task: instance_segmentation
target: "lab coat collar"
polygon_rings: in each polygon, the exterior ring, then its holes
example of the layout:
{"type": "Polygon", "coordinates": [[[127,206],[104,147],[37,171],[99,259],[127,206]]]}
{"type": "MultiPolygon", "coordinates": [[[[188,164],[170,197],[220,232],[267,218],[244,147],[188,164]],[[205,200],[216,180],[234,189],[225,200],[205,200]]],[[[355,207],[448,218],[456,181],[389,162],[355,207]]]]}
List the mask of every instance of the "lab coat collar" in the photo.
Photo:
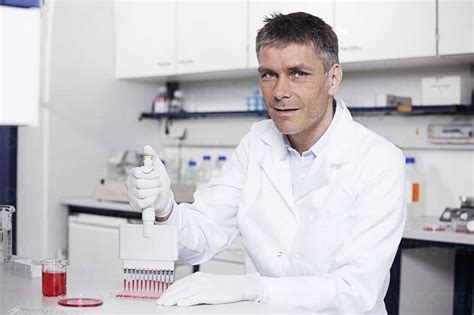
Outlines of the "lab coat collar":
{"type": "MultiPolygon", "coordinates": [[[[336,99],[336,112],[330,127],[333,129],[329,139],[324,139],[329,141],[327,148],[328,159],[331,164],[344,164],[348,162],[350,158],[350,153],[352,150],[352,127],[353,119],[348,109],[343,100],[339,99],[336,99]]],[[[287,157],[287,149],[283,137],[274,124],[273,124],[271,128],[261,136],[261,140],[268,145],[272,147],[272,155],[281,160],[285,160],[287,157]]]]}
{"type": "Polygon", "coordinates": [[[337,123],[328,145],[328,159],[331,164],[345,164],[349,162],[355,141],[353,140],[354,134],[353,125],[354,123],[351,114],[343,100],[340,99],[336,99],[336,104],[337,108],[334,122],[337,123]]]}
{"type": "Polygon", "coordinates": [[[274,124],[272,124],[272,127],[266,132],[261,136],[261,140],[268,145],[272,147],[272,154],[276,157],[281,160],[285,160],[287,155],[285,143],[282,135],[274,124]]]}

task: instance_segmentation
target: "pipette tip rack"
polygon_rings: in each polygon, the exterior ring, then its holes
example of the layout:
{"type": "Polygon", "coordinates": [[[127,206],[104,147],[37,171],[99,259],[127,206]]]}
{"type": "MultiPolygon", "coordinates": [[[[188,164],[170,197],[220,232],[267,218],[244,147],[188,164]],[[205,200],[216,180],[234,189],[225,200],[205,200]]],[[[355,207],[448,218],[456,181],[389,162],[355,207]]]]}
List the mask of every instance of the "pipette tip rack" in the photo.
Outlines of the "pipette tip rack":
{"type": "Polygon", "coordinates": [[[174,263],[178,257],[178,247],[176,227],[170,226],[152,226],[149,237],[143,237],[143,225],[137,224],[126,224],[120,226],[120,257],[123,261],[124,274],[123,283],[123,292],[118,293],[115,297],[123,298],[156,299],[174,282],[174,263]]]}

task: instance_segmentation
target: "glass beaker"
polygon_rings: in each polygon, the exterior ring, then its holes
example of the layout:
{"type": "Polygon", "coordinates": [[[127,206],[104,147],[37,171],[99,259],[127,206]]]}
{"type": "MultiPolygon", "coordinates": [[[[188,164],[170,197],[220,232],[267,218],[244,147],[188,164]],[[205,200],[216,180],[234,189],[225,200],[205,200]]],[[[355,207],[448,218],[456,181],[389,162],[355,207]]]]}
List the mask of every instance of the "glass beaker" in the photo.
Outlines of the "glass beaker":
{"type": "Polygon", "coordinates": [[[51,259],[41,261],[42,267],[42,292],[44,296],[58,296],[66,294],[66,285],[67,281],[66,276],[66,272],[67,260],[51,259]]]}
{"type": "Polygon", "coordinates": [[[16,209],[12,206],[6,205],[0,205],[0,263],[5,263],[10,261],[12,254],[12,216],[16,209]]]}

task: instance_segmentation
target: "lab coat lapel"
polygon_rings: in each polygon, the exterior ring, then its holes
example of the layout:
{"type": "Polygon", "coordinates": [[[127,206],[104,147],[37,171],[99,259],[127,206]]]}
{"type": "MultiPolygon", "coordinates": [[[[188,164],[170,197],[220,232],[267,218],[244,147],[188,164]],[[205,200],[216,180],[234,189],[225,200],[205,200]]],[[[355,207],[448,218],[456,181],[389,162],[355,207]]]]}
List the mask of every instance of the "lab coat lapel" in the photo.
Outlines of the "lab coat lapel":
{"type": "Polygon", "coordinates": [[[289,208],[294,214],[294,199],[293,194],[291,173],[288,159],[286,157],[284,144],[281,135],[277,132],[276,128],[265,134],[262,140],[267,143],[267,147],[259,163],[264,172],[282,197],[289,208]]]}

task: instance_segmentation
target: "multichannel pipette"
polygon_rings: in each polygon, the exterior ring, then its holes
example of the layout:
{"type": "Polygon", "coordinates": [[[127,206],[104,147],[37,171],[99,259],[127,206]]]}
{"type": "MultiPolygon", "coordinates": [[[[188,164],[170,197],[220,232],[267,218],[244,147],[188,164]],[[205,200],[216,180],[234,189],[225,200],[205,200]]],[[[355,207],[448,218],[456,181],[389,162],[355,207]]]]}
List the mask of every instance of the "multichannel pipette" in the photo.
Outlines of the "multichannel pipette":
{"type": "MultiPolygon", "coordinates": [[[[120,257],[123,261],[123,270],[124,274],[123,283],[123,292],[116,295],[117,297],[134,298],[157,298],[174,282],[174,263],[178,257],[178,250],[177,231],[175,226],[166,226],[154,225],[155,217],[155,212],[153,207],[149,207],[142,211],[142,218],[143,224],[128,224],[120,225],[120,257]]],[[[149,173],[153,172],[152,156],[145,154],[142,172],[149,173]]]]}
{"type": "MultiPolygon", "coordinates": [[[[143,236],[148,238],[149,236],[150,238],[151,228],[153,227],[155,219],[155,212],[153,207],[148,207],[142,211],[143,231],[143,236]]],[[[154,169],[153,168],[152,156],[147,154],[144,154],[144,166],[141,167],[142,171],[146,174],[152,173],[154,169]]]]}

